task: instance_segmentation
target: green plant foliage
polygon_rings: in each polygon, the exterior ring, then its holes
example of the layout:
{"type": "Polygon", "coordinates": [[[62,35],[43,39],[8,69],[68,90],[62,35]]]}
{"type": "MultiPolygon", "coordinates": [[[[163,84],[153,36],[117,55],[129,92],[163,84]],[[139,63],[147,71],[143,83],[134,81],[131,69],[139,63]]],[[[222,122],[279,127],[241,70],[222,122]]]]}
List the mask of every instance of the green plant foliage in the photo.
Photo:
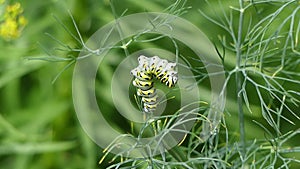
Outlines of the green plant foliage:
{"type": "MultiPolygon", "coordinates": [[[[28,22],[17,37],[8,41],[0,38],[0,168],[29,169],[52,168],[82,168],[86,169],[103,168],[188,168],[193,169],[204,168],[300,168],[300,115],[299,111],[300,97],[300,47],[299,43],[300,33],[300,2],[296,0],[231,0],[227,1],[217,0],[178,0],[166,1],[132,0],[46,1],[37,1],[29,0],[20,3],[23,9],[22,13],[28,22]],[[153,27],[124,40],[117,44],[109,47],[109,57],[105,58],[106,63],[99,67],[95,83],[96,97],[103,110],[105,117],[114,128],[124,133],[104,149],[95,144],[86,134],[78,121],[72,102],[72,71],[75,63],[92,55],[99,55],[101,49],[91,49],[85,46],[85,41],[102,26],[121,17],[141,12],[163,12],[187,19],[203,31],[213,43],[223,65],[226,78],[222,94],[227,96],[226,105],[217,130],[206,140],[201,139],[202,121],[210,121],[207,117],[210,106],[210,78],[202,61],[197,59],[193,51],[172,37],[148,33],[154,32],[157,27],[168,25],[169,20],[159,23],[149,22],[153,27]],[[178,110],[176,106],[179,102],[176,96],[169,98],[173,103],[166,109],[166,113],[158,117],[145,116],[145,124],[133,123],[118,114],[111,97],[111,86],[113,73],[122,60],[134,52],[146,48],[157,48],[169,50],[187,63],[187,69],[192,71],[201,95],[198,107],[192,111],[182,108],[178,110]],[[184,122],[175,120],[187,114],[196,116],[190,121],[195,121],[191,131],[181,131],[185,137],[178,145],[167,151],[158,149],[161,153],[153,157],[137,158],[126,157],[126,152],[115,154],[111,153],[113,149],[123,144],[122,139],[157,135],[168,132],[184,122]],[[78,56],[81,51],[87,55],[78,56]]],[[[141,108],[140,101],[134,96],[135,90],[130,88],[131,103],[141,108]]],[[[118,27],[120,36],[122,36],[122,28],[118,27]]],[[[4,8],[0,8],[0,13],[4,8]]]]}

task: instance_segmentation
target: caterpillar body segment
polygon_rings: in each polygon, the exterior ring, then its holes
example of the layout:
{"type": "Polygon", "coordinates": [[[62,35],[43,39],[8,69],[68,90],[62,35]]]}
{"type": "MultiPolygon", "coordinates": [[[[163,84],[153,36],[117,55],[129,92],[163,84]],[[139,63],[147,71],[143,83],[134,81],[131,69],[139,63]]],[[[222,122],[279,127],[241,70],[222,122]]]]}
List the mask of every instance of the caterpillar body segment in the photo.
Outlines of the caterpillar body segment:
{"type": "Polygon", "coordinates": [[[143,90],[146,90],[151,88],[152,86],[153,88],[153,81],[143,81],[137,78],[135,78],[133,82],[133,84],[134,86],[143,90]]]}
{"type": "Polygon", "coordinates": [[[160,61],[159,61],[155,68],[155,71],[153,72],[155,76],[156,76],[161,73],[166,66],[167,66],[168,62],[167,60],[163,59],[160,61]]]}
{"type": "Polygon", "coordinates": [[[143,104],[144,108],[144,111],[147,113],[153,111],[157,108],[157,104],[149,104],[145,103],[143,104]]]}
{"type": "Polygon", "coordinates": [[[153,87],[147,90],[143,90],[139,88],[138,87],[137,94],[139,96],[146,97],[151,98],[149,97],[154,97],[156,94],[156,89],[153,87]]]}
{"type": "Polygon", "coordinates": [[[157,98],[158,98],[157,96],[156,89],[153,87],[147,90],[138,89],[137,91],[137,95],[141,97],[142,97],[143,107],[143,111],[146,113],[153,112],[156,108],[158,103],[157,102],[157,98]]]}
{"type": "Polygon", "coordinates": [[[147,56],[141,55],[140,55],[138,59],[139,65],[138,67],[140,67],[140,69],[145,71],[146,73],[150,74],[149,70],[148,72],[149,68],[149,58],[145,57],[147,56]]]}
{"type": "Polygon", "coordinates": [[[161,59],[157,56],[154,56],[150,58],[149,61],[149,68],[148,72],[151,73],[153,73],[155,71],[156,67],[156,66],[160,60],[161,59]]]}
{"type": "Polygon", "coordinates": [[[141,71],[141,69],[142,68],[138,67],[132,70],[131,71],[130,73],[137,78],[141,80],[145,80],[143,81],[147,80],[150,81],[148,80],[152,80],[152,75],[145,72],[146,71],[141,71]]]}
{"type": "Polygon", "coordinates": [[[152,104],[156,104],[158,96],[156,95],[152,97],[142,97],[142,101],[143,103],[152,104]]]}
{"type": "Polygon", "coordinates": [[[169,72],[172,71],[174,71],[174,69],[176,65],[176,63],[168,63],[164,69],[155,77],[160,80],[162,78],[169,72]]]}

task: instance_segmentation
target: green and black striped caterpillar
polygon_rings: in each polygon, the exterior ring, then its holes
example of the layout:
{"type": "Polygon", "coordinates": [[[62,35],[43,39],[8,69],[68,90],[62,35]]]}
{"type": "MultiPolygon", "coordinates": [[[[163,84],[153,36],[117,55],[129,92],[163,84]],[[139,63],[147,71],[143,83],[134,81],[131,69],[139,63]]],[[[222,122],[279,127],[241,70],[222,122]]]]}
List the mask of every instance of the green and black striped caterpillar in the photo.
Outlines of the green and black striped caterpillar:
{"type": "Polygon", "coordinates": [[[161,59],[157,56],[154,56],[149,58],[143,55],[142,55],[138,57],[138,61],[139,65],[131,71],[131,73],[135,78],[133,81],[133,85],[138,88],[137,89],[137,95],[141,97],[142,99],[143,106],[143,110],[145,113],[152,112],[156,109],[158,102],[158,97],[154,85],[153,81],[153,77],[155,77],[167,86],[170,87],[174,87],[178,80],[178,74],[176,70],[175,72],[176,63],[169,62],[165,59],[161,59]]]}

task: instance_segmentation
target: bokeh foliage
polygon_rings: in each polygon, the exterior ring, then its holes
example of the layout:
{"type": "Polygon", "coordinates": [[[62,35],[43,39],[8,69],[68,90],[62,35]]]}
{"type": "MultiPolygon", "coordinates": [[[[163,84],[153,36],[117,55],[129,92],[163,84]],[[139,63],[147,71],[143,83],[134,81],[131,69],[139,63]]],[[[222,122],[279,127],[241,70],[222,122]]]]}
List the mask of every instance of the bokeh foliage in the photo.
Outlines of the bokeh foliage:
{"type": "MultiPolygon", "coordinates": [[[[40,60],[28,60],[28,58],[49,58],[48,56],[58,56],[64,58],[77,57],[77,53],[73,51],[60,50],[61,46],[56,40],[60,41],[71,48],[81,48],[80,44],[63,28],[65,26],[70,32],[77,34],[68,11],[72,14],[85,41],[98,29],[126,11],[125,15],[141,12],[161,12],[176,1],[142,0],[113,0],[114,14],[108,0],[98,1],[94,0],[84,1],[77,0],[57,1],[36,1],[30,0],[20,2],[28,22],[18,39],[0,39],[0,46],[0,168],[28,169],[45,168],[91,168],[105,168],[120,161],[119,157],[112,162],[113,155],[108,155],[99,166],[98,161],[103,157],[102,149],[90,140],[80,126],[73,108],[71,91],[72,73],[72,65],[60,74],[69,61],[61,62],[51,62],[40,60]],[[51,83],[59,73],[59,76],[55,83],[51,83]]],[[[299,130],[299,119],[296,118],[285,109],[281,112],[289,119],[295,123],[294,125],[284,119],[280,123],[280,129],[283,134],[278,136],[278,132],[264,120],[260,107],[261,101],[258,97],[253,86],[249,85],[246,89],[252,112],[248,111],[247,104],[244,104],[245,131],[246,139],[249,143],[249,154],[260,151],[258,145],[266,149],[259,158],[274,150],[275,145],[282,143],[286,151],[290,148],[299,146],[299,134],[287,132],[299,130]],[[291,138],[284,142],[292,134],[291,138]]],[[[222,2],[214,0],[208,2],[195,0],[188,0],[184,6],[191,6],[182,17],[190,21],[204,31],[221,52],[225,46],[225,54],[224,64],[226,70],[233,70],[236,65],[236,57],[230,33],[207,19],[225,20],[224,13],[229,14],[232,9],[232,28],[237,33],[239,14],[234,7],[238,7],[238,0],[233,0],[222,2]]],[[[232,162],[231,166],[239,166],[233,159],[238,158],[239,152],[238,145],[240,133],[239,129],[235,82],[233,77],[227,84],[227,103],[220,133],[218,146],[212,148],[218,153],[212,152],[210,143],[203,145],[194,144],[203,148],[201,156],[209,156],[232,162]],[[227,153],[232,149],[233,155],[227,153]]],[[[246,37],[249,23],[257,23],[279,8],[283,3],[265,2],[252,7],[245,17],[245,26],[242,33],[244,39],[254,40],[244,44],[242,52],[251,54],[251,58],[242,58],[246,59],[259,60],[254,54],[251,45],[259,40],[246,37]]],[[[96,88],[98,98],[109,98],[110,82],[115,67],[120,60],[110,60],[112,66],[101,67],[98,74],[96,84],[101,84],[101,87],[96,88]]],[[[299,53],[295,53],[287,59],[288,69],[284,77],[291,79],[299,80],[299,53]]],[[[287,16],[300,5],[296,0],[292,5],[282,11],[263,36],[269,36],[279,27],[287,16]]],[[[122,120],[115,110],[111,102],[103,102],[107,119],[113,123],[116,119],[116,127],[122,130],[122,126],[118,125],[122,120]]],[[[273,67],[281,56],[270,50],[270,54],[266,58],[265,70],[271,76],[281,67],[273,67]],[[272,60],[271,54],[277,57],[277,59],[272,60]]],[[[283,104],[271,98],[265,90],[262,95],[275,110],[283,104]]],[[[167,46],[162,39],[156,43],[140,45],[135,48],[167,46]]],[[[298,84],[286,82],[281,83],[286,83],[287,89],[299,92],[298,84]]],[[[248,74],[260,83],[264,83],[256,73],[248,74]]],[[[299,106],[289,103],[295,113],[299,116],[299,106]]],[[[284,35],[290,28],[284,25],[278,33],[284,35]]],[[[190,51],[181,46],[180,50],[185,55],[193,55],[190,51]]],[[[299,149],[297,153],[289,153],[287,157],[295,157],[299,160],[299,149]]],[[[207,82],[203,82],[201,89],[208,91],[207,82]]],[[[296,30],[299,23],[299,16],[295,16],[296,30]]],[[[285,48],[285,41],[281,41],[278,47],[285,48]]],[[[299,43],[295,43],[294,49],[299,51],[299,43]]],[[[124,55],[121,50],[115,50],[116,54],[124,55]]],[[[299,165],[292,162],[290,165],[295,168],[299,165]]],[[[293,39],[300,39],[298,34],[293,39]]],[[[186,141],[183,146],[189,147],[186,141]]],[[[261,26],[269,26],[263,22],[261,26]]],[[[290,49],[286,52],[294,53],[290,49]]],[[[212,162],[211,166],[218,164],[212,162]]],[[[202,163],[208,162],[202,159],[202,163]]],[[[229,168],[229,164],[223,163],[229,168]]],[[[128,126],[129,122],[123,125],[128,126]]],[[[256,54],[261,56],[261,52],[256,54]]],[[[279,163],[274,165],[283,165],[279,163]]],[[[132,48],[132,52],[136,49],[132,48]]]]}

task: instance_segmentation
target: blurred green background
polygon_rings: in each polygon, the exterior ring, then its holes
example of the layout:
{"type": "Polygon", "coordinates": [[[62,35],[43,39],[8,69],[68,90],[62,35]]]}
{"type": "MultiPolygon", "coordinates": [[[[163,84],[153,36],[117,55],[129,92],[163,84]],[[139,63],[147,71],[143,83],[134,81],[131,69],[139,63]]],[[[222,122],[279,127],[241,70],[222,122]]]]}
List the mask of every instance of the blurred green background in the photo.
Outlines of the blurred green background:
{"type": "MultiPolygon", "coordinates": [[[[55,17],[59,18],[71,32],[76,33],[68,11],[72,14],[85,41],[101,27],[114,19],[109,0],[70,0],[60,1],[56,0],[44,1],[28,0],[20,2],[24,10],[24,15],[28,22],[20,37],[9,41],[0,38],[0,169],[39,169],[43,168],[52,169],[85,169],[104,168],[109,165],[109,157],[102,164],[98,165],[103,150],[89,139],[80,126],[73,108],[72,97],[72,66],[61,74],[54,84],[50,83],[67,63],[32,60],[25,59],[29,57],[45,57],[48,52],[63,57],[77,54],[70,52],[52,50],[60,45],[44,33],[49,34],[71,47],[77,47],[76,41],[71,37],[55,19],[55,17]]],[[[119,17],[127,9],[126,14],[149,11],[161,12],[175,1],[147,0],[114,0],[113,4],[119,17]]],[[[211,12],[202,1],[191,0],[185,5],[193,7],[182,17],[190,21],[203,30],[212,41],[216,41],[218,35],[226,34],[222,29],[207,21],[198,11],[199,7],[207,13],[211,12]]],[[[229,132],[237,134],[236,139],[238,139],[238,125],[234,92],[228,92],[228,101],[226,110],[231,114],[225,114],[229,132]]],[[[246,113],[246,135],[248,139],[259,138],[265,138],[264,131],[251,121],[254,119],[263,123],[262,117],[259,112],[252,114],[246,113]]],[[[226,68],[233,68],[235,59],[233,54],[229,53],[226,68]]],[[[284,131],[299,128],[299,121],[293,126],[283,122],[284,131]]],[[[99,97],[105,97],[105,91],[111,87],[107,83],[99,91],[99,97]]],[[[100,75],[102,80],[112,73],[113,69],[107,68],[104,74],[100,75]]],[[[299,138],[288,143],[292,146],[297,145],[299,138]]],[[[233,81],[229,86],[229,91],[235,91],[233,81]]],[[[237,1],[228,1],[232,5],[237,1]]],[[[8,1],[12,4],[17,1],[8,1]]]]}

